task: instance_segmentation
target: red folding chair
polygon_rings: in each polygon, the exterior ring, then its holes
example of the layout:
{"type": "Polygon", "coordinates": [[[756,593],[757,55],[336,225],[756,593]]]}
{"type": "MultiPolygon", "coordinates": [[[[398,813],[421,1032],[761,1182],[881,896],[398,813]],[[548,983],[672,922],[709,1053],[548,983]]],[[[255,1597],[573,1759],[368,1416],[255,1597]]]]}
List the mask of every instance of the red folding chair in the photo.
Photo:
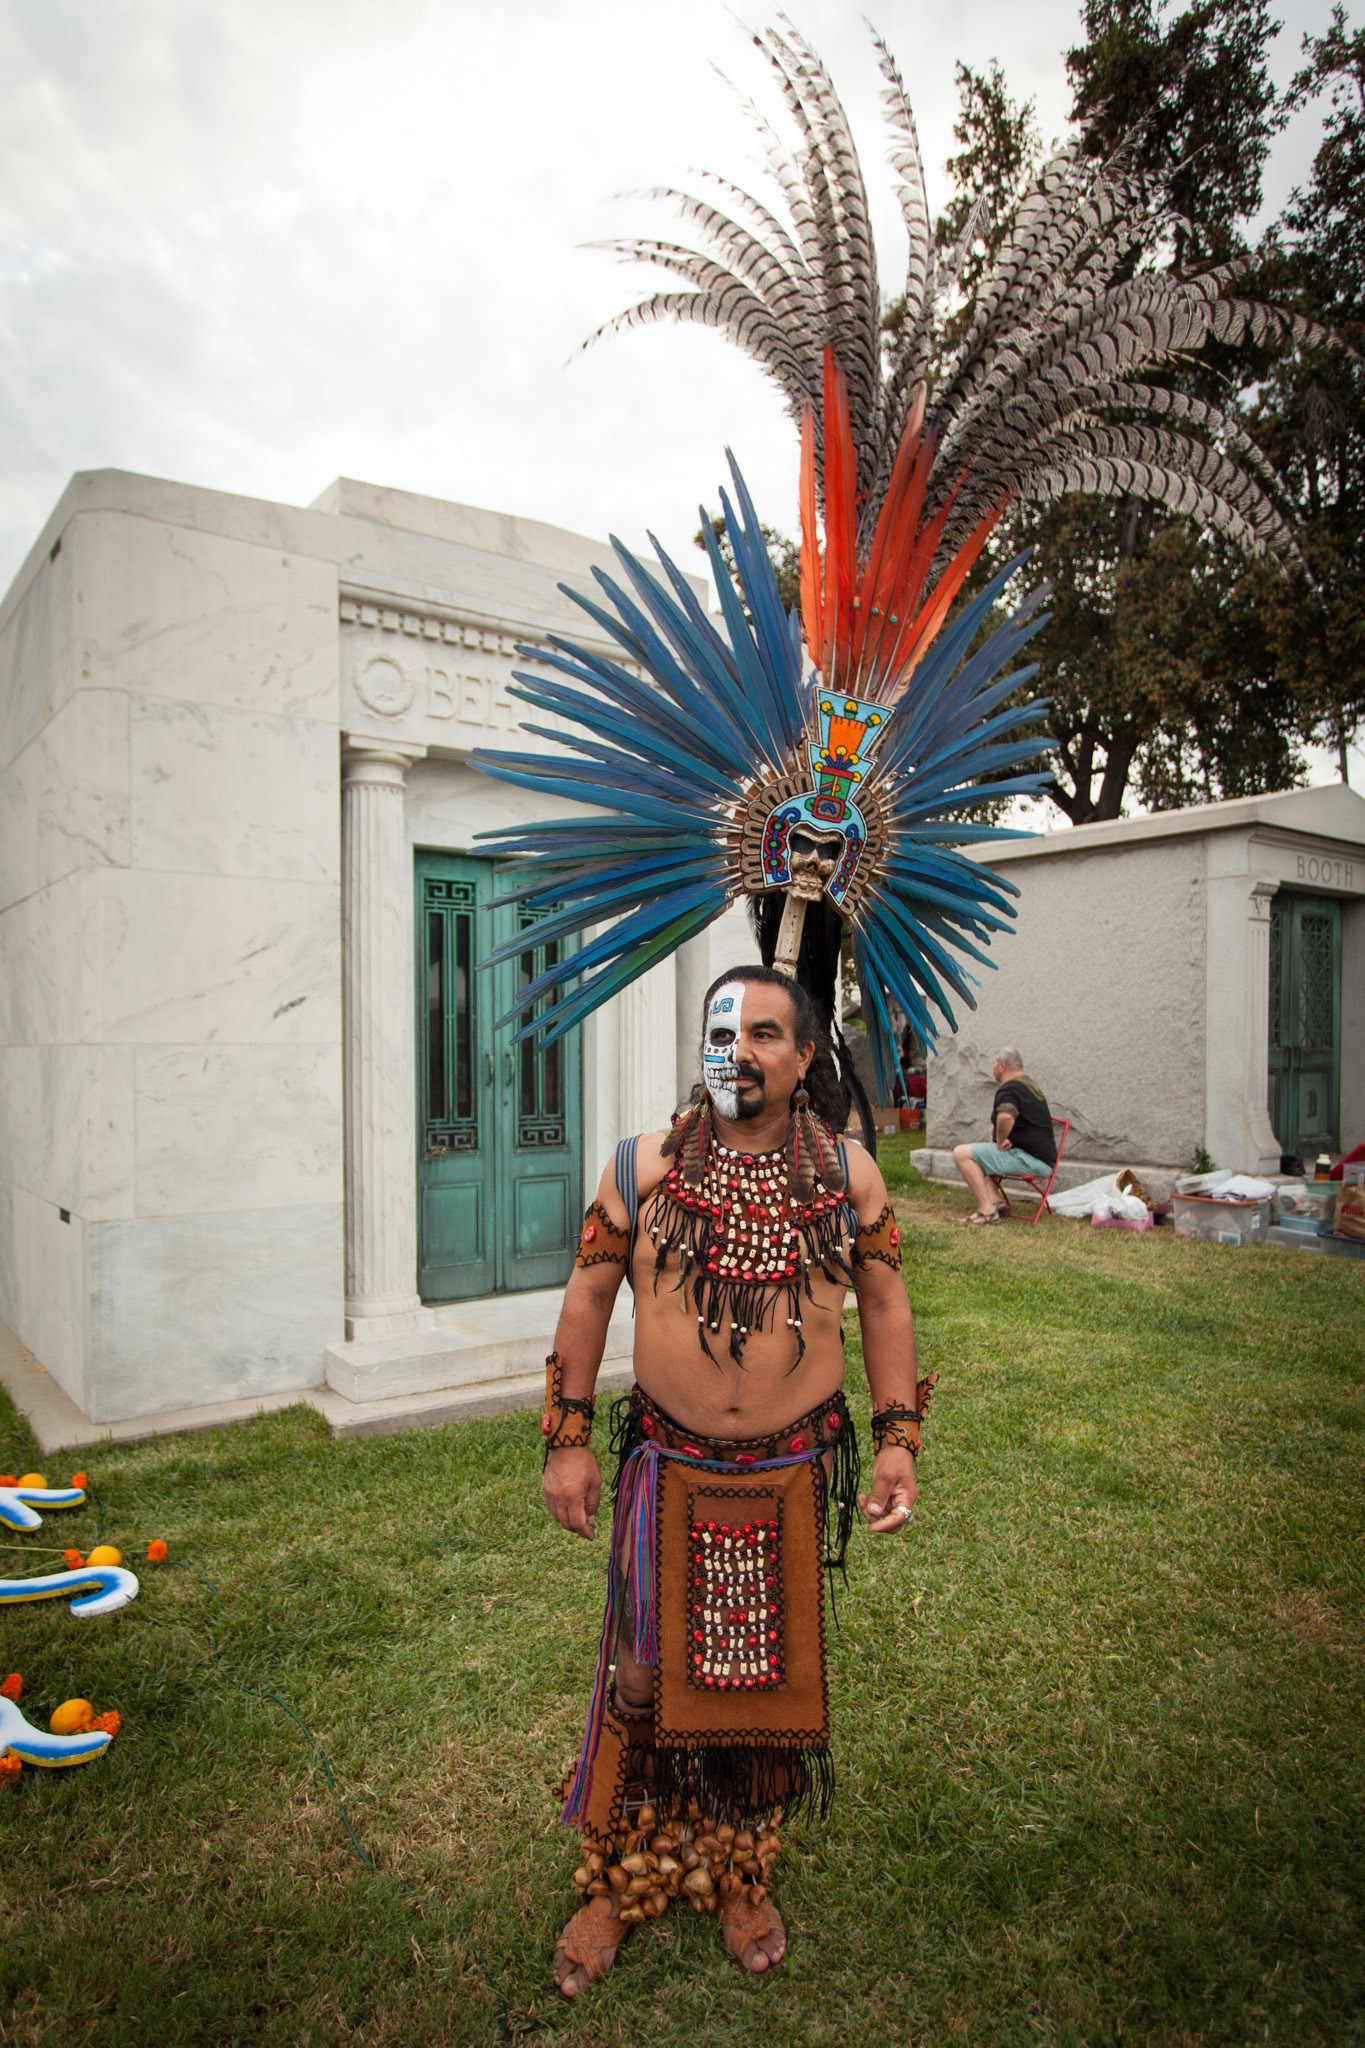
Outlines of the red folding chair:
{"type": "Polygon", "coordinates": [[[1002,1184],[1005,1177],[1025,1182],[1040,1195],[1039,1207],[1030,1220],[1035,1225],[1045,1209],[1062,1157],[1070,1125],[1070,1119],[1052,1117],[1051,1122],[1060,1129],[1054,1164],[1045,1186],[1039,1176],[1028,1174],[1013,1174],[996,1178],[1007,1218],[1014,1218],[1008,1193],[1002,1184]]]}

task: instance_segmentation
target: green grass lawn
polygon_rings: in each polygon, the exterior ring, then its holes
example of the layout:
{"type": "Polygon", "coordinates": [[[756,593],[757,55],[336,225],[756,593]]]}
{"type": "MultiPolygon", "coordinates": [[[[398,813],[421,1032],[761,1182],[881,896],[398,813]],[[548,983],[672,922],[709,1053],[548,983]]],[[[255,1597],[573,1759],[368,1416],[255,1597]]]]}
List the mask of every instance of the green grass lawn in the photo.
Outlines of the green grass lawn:
{"type": "MultiPolygon", "coordinates": [[[[603,1541],[580,1546],[546,1523],[538,1502],[538,1424],[530,1415],[339,1444],[302,1408],[233,1430],[48,1461],[53,1480],[82,1463],[101,1495],[106,1532],[135,1561],[155,1535],[222,1590],[221,1661],[212,1654],[213,1598],[189,1572],[143,1565],[140,1600],[110,1621],[78,1622],[56,1603],[0,1610],[0,1670],[21,1670],[33,1720],[73,1693],[125,1717],[108,1756],[78,1771],[25,1773],[0,1796],[0,2043],[398,2045],[556,2039],[571,2044],[856,2044],[1345,2043],[1365,2040],[1362,1548],[1365,1267],[1272,1248],[1237,1250],[1061,1223],[962,1232],[965,1197],[920,1182],[901,1138],[886,1146],[924,1362],[942,1373],[921,1463],[921,1509],[906,1539],[856,1541],[832,1654],[840,1793],[832,1825],[791,1831],[776,1885],[790,1927],[790,1961],[769,1983],[747,1984],[721,1951],[715,1924],[675,1910],[633,1938],[609,1981],[568,2010],[547,1992],[550,1949],[572,1901],[573,1844],[555,1824],[548,1783],[578,1745],[600,1614],[603,1541]],[[237,1686],[285,1699],[317,1734],[374,1870],[356,1857],[306,1737],[277,1706],[237,1686]]],[[[38,1570],[40,1543],[91,1545],[100,1515],[54,1516],[7,1565],[38,1570]]],[[[0,1412],[0,1470],[28,1469],[32,1447],[10,1410],[0,1412]]]]}

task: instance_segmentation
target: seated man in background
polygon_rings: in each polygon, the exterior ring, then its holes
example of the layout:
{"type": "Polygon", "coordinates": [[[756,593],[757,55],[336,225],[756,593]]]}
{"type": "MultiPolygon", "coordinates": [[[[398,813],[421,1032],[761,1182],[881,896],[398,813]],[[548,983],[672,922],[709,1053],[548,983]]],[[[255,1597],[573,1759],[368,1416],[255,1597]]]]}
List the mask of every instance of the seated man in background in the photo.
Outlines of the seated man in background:
{"type": "Polygon", "coordinates": [[[1035,1175],[1047,1180],[1057,1160],[1050,1108],[1040,1088],[1024,1073],[1021,1055],[1016,1048],[1004,1048],[995,1055],[991,1067],[996,1086],[992,1112],[992,1143],[960,1144],[953,1151],[953,1159],[976,1200],[976,1209],[961,1221],[967,1225],[999,1224],[1003,1219],[1005,1202],[1000,1178],[1007,1175],[1035,1175]]]}

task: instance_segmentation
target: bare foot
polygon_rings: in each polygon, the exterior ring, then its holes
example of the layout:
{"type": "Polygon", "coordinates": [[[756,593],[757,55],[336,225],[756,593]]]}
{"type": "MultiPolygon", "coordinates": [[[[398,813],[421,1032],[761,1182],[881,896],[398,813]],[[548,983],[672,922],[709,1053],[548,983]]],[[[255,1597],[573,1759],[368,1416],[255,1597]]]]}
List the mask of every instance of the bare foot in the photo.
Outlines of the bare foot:
{"type": "Polygon", "coordinates": [[[745,1971],[755,1975],[764,1974],[783,1960],[786,1948],[785,1928],[776,1907],[766,1892],[760,1903],[754,1903],[753,1889],[746,1887],[723,1903],[720,1912],[721,1928],[726,1947],[745,1971]]]}
{"type": "Polygon", "coordinates": [[[630,1929],[617,1916],[615,1898],[601,1896],[591,1900],[571,1917],[555,1950],[554,1969],[555,1986],[561,1996],[570,2000],[597,1981],[613,1966],[620,1946],[630,1929]]]}

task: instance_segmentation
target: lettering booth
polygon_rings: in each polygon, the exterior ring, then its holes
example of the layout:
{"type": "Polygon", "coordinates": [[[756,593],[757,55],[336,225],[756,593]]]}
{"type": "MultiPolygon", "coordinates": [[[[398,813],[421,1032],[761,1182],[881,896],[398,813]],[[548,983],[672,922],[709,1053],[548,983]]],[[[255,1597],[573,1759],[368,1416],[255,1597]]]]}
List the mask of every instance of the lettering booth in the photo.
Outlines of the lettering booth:
{"type": "MultiPolygon", "coordinates": [[[[557,586],[588,587],[608,548],[544,525],[341,480],[304,510],[109,472],[74,478],[0,610],[0,1370],[48,1446],[215,1420],[306,1397],[346,1431],[535,1402],[585,1197],[620,1135],[660,1124],[695,1076],[701,995],[714,970],[753,953],[742,918],[732,914],[547,1054],[515,1050],[496,1020],[546,959],[533,914],[497,906],[499,862],[476,835],[555,808],[470,768],[475,747],[542,744],[516,730],[515,645],[595,631],[557,586]]],[[[607,1384],[628,1377],[629,1307],[621,1308],[608,1347],[607,1384]]]]}
{"type": "Polygon", "coordinates": [[[1019,889],[1017,934],[996,947],[999,972],[983,974],[979,1006],[928,1069],[927,1132],[931,1169],[952,1178],[951,1146],[986,1133],[992,1092],[990,1057],[999,1046],[1017,1045],[1055,1113],[1073,1121],[1062,1172],[1072,1184],[1120,1163],[1171,1170],[1160,1186],[1190,1167],[1199,1145],[1220,1165],[1255,1173],[1278,1172],[1281,1158],[1347,1150],[1365,1139],[1365,797],[1338,783],[1062,831],[994,852],[991,863],[1019,889]]]}

